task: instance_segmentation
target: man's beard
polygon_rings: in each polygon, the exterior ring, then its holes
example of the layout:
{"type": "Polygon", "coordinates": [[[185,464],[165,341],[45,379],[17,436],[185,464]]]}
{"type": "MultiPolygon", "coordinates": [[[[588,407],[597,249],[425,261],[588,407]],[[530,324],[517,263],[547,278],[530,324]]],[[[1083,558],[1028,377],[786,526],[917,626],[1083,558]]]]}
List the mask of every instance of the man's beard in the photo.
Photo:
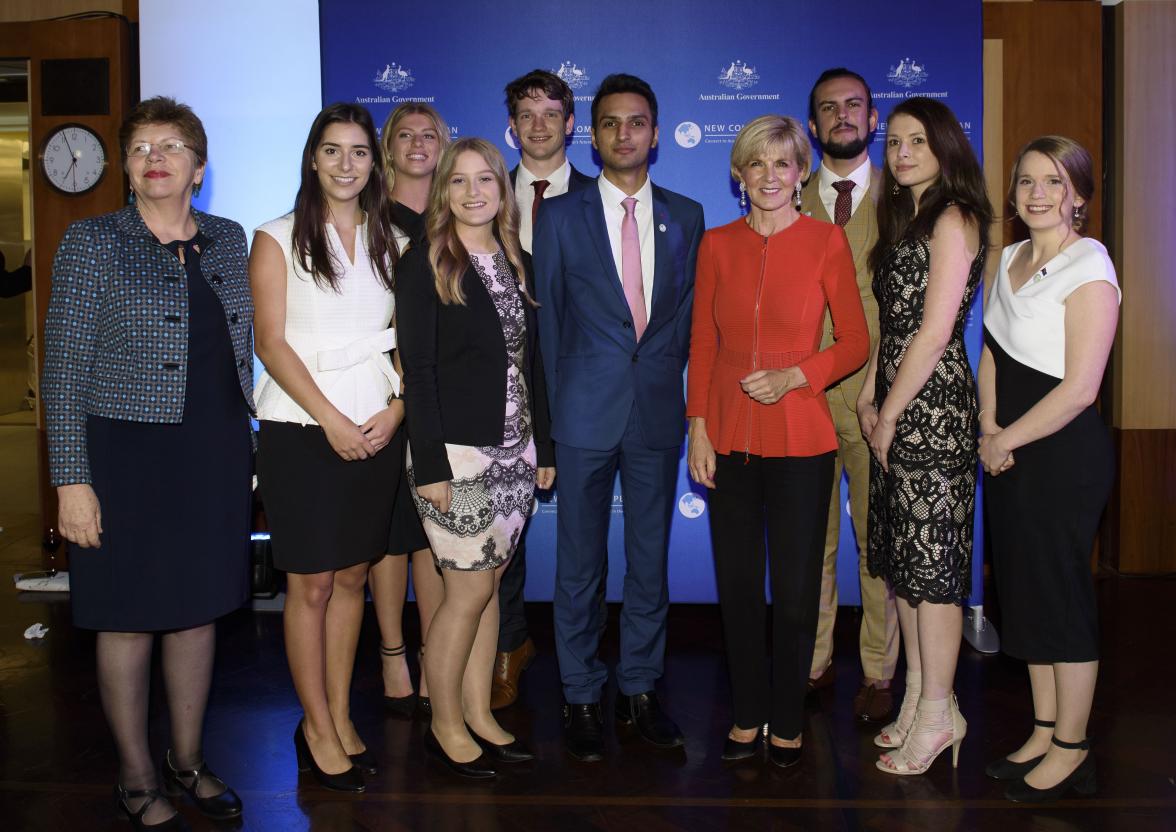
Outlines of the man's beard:
{"type": "Polygon", "coordinates": [[[868,138],[858,137],[848,142],[829,142],[823,143],[821,149],[824,154],[835,159],[848,160],[858,157],[868,146],[868,138]]]}

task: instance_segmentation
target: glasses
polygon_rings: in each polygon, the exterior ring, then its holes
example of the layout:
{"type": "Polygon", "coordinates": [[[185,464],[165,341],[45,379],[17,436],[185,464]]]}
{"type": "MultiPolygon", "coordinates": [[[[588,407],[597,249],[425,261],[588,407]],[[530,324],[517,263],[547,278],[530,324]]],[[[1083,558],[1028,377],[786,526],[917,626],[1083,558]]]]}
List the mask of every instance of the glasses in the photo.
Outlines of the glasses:
{"type": "Polygon", "coordinates": [[[176,139],[170,139],[159,143],[143,142],[129,146],[126,151],[129,158],[143,158],[150,155],[153,148],[157,148],[162,154],[170,156],[182,154],[188,147],[183,141],[176,139]]]}

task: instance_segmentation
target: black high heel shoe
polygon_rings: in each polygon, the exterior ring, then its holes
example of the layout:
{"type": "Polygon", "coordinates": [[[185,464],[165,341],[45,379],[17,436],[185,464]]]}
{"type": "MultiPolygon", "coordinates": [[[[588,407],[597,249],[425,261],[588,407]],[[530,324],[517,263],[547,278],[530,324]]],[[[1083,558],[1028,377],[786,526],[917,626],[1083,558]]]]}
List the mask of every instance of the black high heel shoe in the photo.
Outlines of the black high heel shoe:
{"type": "Polygon", "coordinates": [[[364,750],[356,754],[347,755],[352,762],[365,776],[376,776],[378,773],[378,760],[374,753],[367,747],[364,750]]]}
{"type": "Polygon", "coordinates": [[[449,757],[432,731],[428,728],[425,733],[424,741],[426,753],[453,773],[463,777],[474,779],[483,779],[494,778],[497,774],[497,770],[485,753],[469,762],[459,762],[449,757]]]}
{"type": "MultiPolygon", "coordinates": [[[[1003,757],[988,764],[985,769],[985,773],[989,778],[1000,781],[1014,781],[1023,779],[1045,756],[1040,755],[1021,762],[1015,762],[1003,757]]],[[[1056,727],[1054,721],[1039,720],[1034,718],[1034,726],[1050,728],[1056,727]]]]}
{"type": "Polygon", "coordinates": [[[725,762],[733,762],[751,758],[758,752],[764,733],[762,728],[758,728],[754,737],[747,741],[738,741],[733,739],[728,735],[725,739],[720,759],[725,762]]]}
{"type": "Polygon", "coordinates": [[[520,763],[534,761],[535,755],[521,741],[516,738],[510,742],[502,745],[496,744],[482,737],[467,725],[467,729],[473,738],[492,760],[499,763],[520,763]]]}
{"type": "MultiPolygon", "coordinates": [[[[418,695],[416,706],[416,715],[424,719],[431,719],[432,714],[431,701],[429,696],[425,695],[418,695]]],[[[423,658],[425,646],[423,642],[418,650],[418,663],[420,668],[421,678],[421,686],[424,687],[424,669],[423,658]]]]}
{"type": "Polygon", "coordinates": [[[770,762],[776,766],[782,768],[792,767],[800,762],[803,748],[803,745],[792,747],[778,746],[770,742],[770,737],[767,743],[770,762]]]}
{"type": "Polygon", "coordinates": [[[216,820],[226,820],[238,817],[242,814],[242,802],[237,794],[202,762],[198,768],[183,770],[176,769],[172,763],[169,749],[165,754],[162,766],[162,786],[165,793],[174,798],[185,792],[200,812],[207,817],[216,820]],[[199,786],[203,779],[215,780],[223,786],[223,791],[215,795],[203,797],[199,795],[199,786]]]}
{"type": "MultiPolygon", "coordinates": [[[[383,696],[385,708],[389,713],[406,718],[411,718],[416,710],[418,698],[417,692],[413,692],[405,696],[397,697],[383,696]]],[[[405,657],[406,647],[404,643],[394,648],[388,648],[381,643],[380,648],[381,657],[405,657]]]]}
{"type": "MultiPolygon", "coordinates": [[[[1097,792],[1097,779],[1093,754],[1088,754],[1072,773],[1054,786],[1046,789],[1038,789],[1028,784],[1022,779],[1009,785],[1005,792],[1006,798],[1014,802],[1025,803],[1042,803],[1056,801],[1072,789],[1080,795],[1089,796],[1097,792]]],[[[1089,750],[1090,746],[1089,738],[1076,743],[1062,741],[1054,737],[1052,743],[1061,748],[1075,750],[1089,750]]]]}
{"type": "Polygon", "coordinates": [[[114,794],[116,801],[116,810],[119,815],[130,822],[135,829],[151,832],[191,832],[190,826],[178,812],[167,820],[157,824],[147,824],[143,821],[143,817],[153,803],[162,798],[158,789],[127,790],[120,784],[115,787],[114,794]],[[143,804],[135,811],[131,810],[127,801],[141,798],[146,798],[143,804]]]}
{"type": "Polygon", "coordinates": [[[300,721],[295,731],[293,740],[295,747],[299,772],[311,771],[321,785],[331,790],[351,792],[361,792],[365,791],[366,786],[359,768],[354,765],[346,771],[336,774],[327,774],[316,764],[304,734],[303,721],[300,721]]]}

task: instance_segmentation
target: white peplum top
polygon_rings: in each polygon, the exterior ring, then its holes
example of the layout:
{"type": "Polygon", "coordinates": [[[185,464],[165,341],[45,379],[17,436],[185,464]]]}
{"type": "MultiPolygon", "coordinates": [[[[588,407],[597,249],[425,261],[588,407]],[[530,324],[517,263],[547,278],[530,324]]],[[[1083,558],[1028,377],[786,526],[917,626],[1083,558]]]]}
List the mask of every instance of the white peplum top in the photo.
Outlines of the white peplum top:
{"type": "MultiPolygon", "coordinates": [[[[355,262],[351,262],[333,225],[326,225],[330,252],[342,271],[337,290],[319,286],[293,256],[292,235],[294,218],[292,212],[257,228],[278,242],[286,259],[287,279],[285,338],[306,366],[321,391],[338,410],[359,425],[386,406],[390,394],[400,392],[400,381],[388,353],[397,345],[393,323],[395,304],[393,293],[384,286],[372,265],[366,246],[366,222],[356,229],[355,262]]],[[[267,372],[262,373],[255,390],[257,419],[315,425],[315,420],[278,385],[267,372]]]]}

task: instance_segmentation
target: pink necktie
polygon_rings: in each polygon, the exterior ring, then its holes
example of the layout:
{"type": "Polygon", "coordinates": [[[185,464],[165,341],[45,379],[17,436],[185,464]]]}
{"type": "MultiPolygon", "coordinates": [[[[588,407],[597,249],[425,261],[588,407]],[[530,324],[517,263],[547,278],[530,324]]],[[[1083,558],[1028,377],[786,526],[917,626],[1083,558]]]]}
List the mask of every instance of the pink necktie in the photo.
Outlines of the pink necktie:
{"type": "Polygon", "coordinates": [[[628,197],[622,201],[625,213],[621,226],[621,245],[622,285],[633,318],[636,337],[639,341],[647,327],[647,313],[644,295],[640,243],[638,230],[635,214],[636,198],[628,197]]]}

